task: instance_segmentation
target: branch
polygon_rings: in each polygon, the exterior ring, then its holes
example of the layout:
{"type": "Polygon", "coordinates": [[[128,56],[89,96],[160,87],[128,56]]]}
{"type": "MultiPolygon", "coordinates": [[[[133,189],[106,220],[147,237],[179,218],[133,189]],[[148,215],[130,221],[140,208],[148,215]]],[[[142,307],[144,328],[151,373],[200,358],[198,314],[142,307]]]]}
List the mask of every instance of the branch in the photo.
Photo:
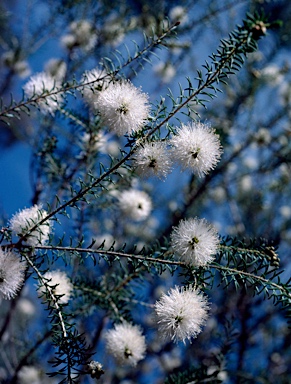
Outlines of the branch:
{"type": "Polygon", "coordinates": [[[183,262],[169,260],[165,260],[157,258],[146,256],[131,254],[124,253],[116,251],[98,250],[90,248],[67,247],[57,246],[47,246],[43,245],[45,246],[35,246],[34,249],[47,250],[55,250],[71,252],[87,253],[96,254],[107,255],[121,257],[129,258],[146,261],[155,262],[163,264],[168,264],[182,266],[187,265],[183,262]]]}
{"type": "Polygon", "coordinates": [[[44,286],[53,302],[59,318],[61,326],[62,331],[64,338],[67,338],[67,333],[64,320],[63,317],[60,306],[59,307],[58,301],[51,288],[38,269],[34,264],[27,254],[23,253],[23,257],[25,258],[27,262],[33,269],[36,273],[41,282],[44,286]]]}
{"type": "Polygon", "coordinates": [[[208,266],[210,267],[219,270],[225,271],[229,273],[231,275],[242,275],[253,279],[256,280],[264,285],[265,284],[273,286],[275,290],[281,291],[283,295],[288,297],[291,304],[291,294],[288,289],[272,281],[262,277],[258,275],[255,275],[251,273],[233,268],[222,266],[216,263],[213,263],[208,266]]]}
{"type": "Polygon", "coordinates": [[[102,81],[107,77],[113,77],[119,72],[131,63],[136,60],[143,56],[144,54],[158,45],[180,24],[178,22],[168,28],[162,35],[152,40],[150,44],[149,44],[140,51],[136,53],[135,57],[129,57],[127,61],[122,65],[110,73],[103,76],[95,80],[91,81],[84,82],[81,84],[75,84],[60,88],[42,95],[37,95],[27,100],[18,103],[5,109],[0,112],[0,117],[14,117],[13,112],[19,116],[19,112],[23,107],[28,108],[27,105],[33,104],[37,104],[40,100],[44,100],[49,97],[57,95],[61,93],[69,93],[70,91],[77,90],[85,86],[92,85],[96,82],[102,81]]]}
{"type": "MultiPolygon", "coordinates": [[[[32,227],[19,240],[15,247],[20,248],[25,237],[35,230],[37,227],[49,219],[68,206],[72,205],[79,200],[91,190],[99,184],[108,176],[115,171],[130,158],[139,146],[164,125],[190,101],[205,90],[210,87],[216,91],[212,84],[221,80],[240,65],[236,61],[242,62],[241,54],[254,51],[255,49],[254,45],[260,37],[261,29],[255,39],[254,37],[254,30],[256,26],[262,27],[258,19],[254,25],[254,19],[249,17],[244,23],[244,28],[239,26],[239,31],[231,34],[229,41],[222,41],[222,46],[217,55],[213,55],[212,59],[214,63],[215,70],[210,66],[206,64],[207,72],[207,78],[204,82],[201,74],[198,80],[200,85],[194,92],[190,87],[188,90],[192,92],[184,102],[174,107],[167,117],[162,120],[157,126],[153,128],[143,137],[135,142],[128,154],[127,154],[113,166],[109,170],[104,173],[90,185],[86,187],[79,192],[72,198],[54,210],[32,227]],[[224,73],[224,68],[227,73],[224,73]]],[[[159,38],[153,41],[154,45],[158,44],[162,38],[166,37],[167,33],[177,25],[175,24],[159,38]]]]}
{"type": "MultiPolygon", "coordinates": [[[[168,265],[175,265],[183,267],[187,267],[186,262],[167,260],[146,256],[131,254],[124,253],[115,251],[99,250],[69,247],[53,246],[36,246],[35,249],[50,250],[57,250],[71,252],[90,253],[95,254],[108,255],[120,257],[124,257],[130,259],[135,259],[139,260],[146,261],[168,265]]],[[[291,294],[287,289],[271,280],[262,277],[249,272],[244,271],[233,268],[223,266],[217,263],[212,263],[207,267],[228,272],[231,275],[242,275],[253,279],[263,284],[267,284],[273,286],[277,290],[288,296],[291,301],[291,294]]],[[[256,250],[247,250],[247,249],[231,247],[233,250],[235,249],[242,252],[252,252],[256,254],[259,253],[263,253],[256,250]]],[[[225,246],[219,246],[222,248],[230,248],[225,246]]]]}

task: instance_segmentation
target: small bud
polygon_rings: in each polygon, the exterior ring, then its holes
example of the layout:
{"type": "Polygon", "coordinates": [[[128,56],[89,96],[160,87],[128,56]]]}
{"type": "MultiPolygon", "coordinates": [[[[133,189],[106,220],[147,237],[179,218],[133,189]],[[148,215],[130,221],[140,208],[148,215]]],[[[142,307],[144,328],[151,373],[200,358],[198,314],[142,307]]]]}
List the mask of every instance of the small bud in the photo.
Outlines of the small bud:
{"type": "Polygon", "coordinates": [[[262,21],[258,21],[258,22],[252,25],[252,29],[253,35],[255,39],[259,39],[262,36],[266,34],[267,30],[267,25],[262,21]]]}
{"type": "Polygon", "coordinates": [[[96,361],[91,361],[87,366],[88,375],[89,373],[91,376],[91,378],[95,378],[98,379],[105,373],[103,369],[102,364],[96,361]]]}
{"type": "Polygon", "coordinates": [[[280,260],[277,253],[275,252],[275,248],[272,246],[265,248],[265,252],[267,256],[268,260],[270,260],[270,264],[276,268],[280,267],[279,266],[280,260]]]}

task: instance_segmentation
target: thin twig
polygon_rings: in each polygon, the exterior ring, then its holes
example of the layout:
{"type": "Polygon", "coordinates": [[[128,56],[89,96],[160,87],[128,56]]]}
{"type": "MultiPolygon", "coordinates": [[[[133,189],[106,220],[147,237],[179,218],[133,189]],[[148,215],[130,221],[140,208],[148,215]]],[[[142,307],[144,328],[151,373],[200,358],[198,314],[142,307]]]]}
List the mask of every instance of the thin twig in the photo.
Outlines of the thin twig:
{"type": "Polygon", "coordinates": [[[176,265],[180,266],[184,266],[187,265],[183,262],[167,260],[145,256],[125,253],[116,251],[98,250],[93,249],[89,248],[70,247],[54,246],[48,246],[43,245],[39,246],[35,246],[35,249],[48,250],[55,250],[71,252],[89,253],[96,254],[102,254],[106,255],[122,257],[136,259],[145,261],[156,262],[166,264],[176,265]]]}
{"type": "MultiPolygon", "coordinates": [[[[72,252],[88,253],[109,255],[114,256],[122,257],[147,261],[169,265],[187,266],[186,262],[167,260],[146,256],[130,254],[115,251],[99,250],[81,248],[54,246],[36,246],[35,249],[50,250],[56,250],[72,252]]],[[[284,288],[270,280],[266,279],[261,276],[252,274],[253,273],[243,271],[228,267],[226,267],[216,263],[212,263],[207,266],[218,270],[223,270],[233,274],[241,274],[250,277],[259,281],[263,283],[269,284],[273,286],[280,291],[285,292],[284,288]]],[[[247,250],[238,248],[242,251],[247,251],[247,250]]],[[[248,250],[255,252],[259,252],[255,250],[248,250]]],[[[220,247],[225,247],[224,245],[220,247]]],[[[291,298],[289,292],[288,294],[291,298]]]]}
{"type": "Polygon", "coordinates": [[[53,292],[52,288],[48,285],[47,281],[44,279],[42,275],[38,269],[27,254],[23,253],[23,257],[25,258],[27,262],[33,269],[36,273],[41,282],[45,287],[49,295],[53,302],[59,318],[62,330],[63,335],[66,339],[68,337],[62,313],[56,297],[53,292]]]}
{"type": "Polygon", "coordinates": [[[218,270],[222,270],[234,275],[237,275],[235,274],[246,276],[254,279],[259,281],[263,284],[267,284],[271,285],[288,296],[291,301],[291,294],[283,287],[270,280],[266,279],[261,276],[257,275],[252,274],[254,273],[247,272],[233,268],[223,266],[216,263],[213,263],[209,265],[209,267],[214,268],[218,270]]]}

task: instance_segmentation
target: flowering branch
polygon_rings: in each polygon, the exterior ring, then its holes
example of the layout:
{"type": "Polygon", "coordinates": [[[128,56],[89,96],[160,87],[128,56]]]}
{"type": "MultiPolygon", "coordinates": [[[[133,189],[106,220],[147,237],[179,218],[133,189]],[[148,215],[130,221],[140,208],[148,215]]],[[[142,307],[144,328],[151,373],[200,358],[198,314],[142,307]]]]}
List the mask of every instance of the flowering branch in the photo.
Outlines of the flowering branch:
{"type": "MultiPolygon", "coordinates": [[[[84,188],[73,197],[58,207],[37,223],[25,234],[28,235],[40,225],[54,216],[68,206],[72,205],[86,195],[90,191],[104,180],[104,179],[115,171],[129,159],[136,150],[138,146],[144,142],[165,124],[187,104],[199,94],[203,93],[205,89],[210,88],[216,91],[212,84],[220,80],[225,81],[222,79],[238,67],[238,62],[244,62],[240,54],[254,51],[256,48],[256,40],[260,38],[265,33],[266,25],[260,21],[256,21],[253,17],[244,22],[244,27],[248,26],[246,30],[240,27],[239,31],[231,35],[230,40],[226,42],[222,41],[222,51],[212,57],[216,69],[213,71],[212,67],[207,66],[208,73],[204,82],[200,73],[199,86],[197,90],[192,93],[185,101],[174,108],[167,117],[162,120],[157,126],[153,128],[143,137],[137,140],[134,145],[128,153],[112,167],[104,173],[90,185],[84,188]],[[257,26],[262,29],[255,34],[257,26]],[[216,57],[220,58],[220,61],[217,61],[216,57]]],[[[20,246],[24,238],[24,236],[19,239],[16,247],[20,246]]],[[[166,37],[166,33],[162,36],[166,37]]]]}
{"type": "MultiPolygon", "coordinates": [[[[146,261],[168,265],[175,265],[185,267],[189,266],[187,263],[180,261],[167,260],[163,259],[146,256],[131,254],[124,253],[115,251],[98,250],[87,248],[52,246],[36,246],[35,249],[50,250],[55,250],[72,252],[89,253],[104,255],[108,255],[120,257],[124,257],[130,259],[135,259],[139,260],[146,261]]],[[[221,265],[213,262],[207,266],[219,270],[226,271],[230,275],[237,275],[237,274],[254,279],[263,284],[267,284],[272,286],[283,293],[288,295],[290,298],[290,293],[288,289],[283,286],[263,277],[246,271],[240,270],[226,266],[221,265]]],[[[229,247],[221,245],[220,248],[244,253],[245,252],[250,252],[258,255],[263,253],[258,250],[246,249],[233,247],[229,247]]]]}
{"type": "MultiPolygon", "coordinates": [[[[220,81],[225,82],[224,78],[233,73],[233,71],[242,65],[244,61],[242,54],[246,55],[248,53],[255,51],[257,47],[256,41],[266,33],[267,27],[270,27],[271,25],[253,17],[249,17],[244,22],[244,27],[238,27],[238,31],[232,33],[229,40],[222,40],[221,50],[218,51],[218,54],[214,54],[211,58],[213,60],[214,68],[207,63],[203,66],[207,69],[206,80],[203,80],[202,72],[198,70],[198,88],[194,91],[191,84],[188,90],[193,92],[185,99],[185,101],[174,107],[167,117],[161,121],[158,125],[150,130],[145,137],[146,140],[164,125],[178,112],[188,104],[200,94],[205,94],[211,98],[214,96],[204,91],[209,88],[215,92],[219,91],[213,84],[220,81]]],[[[198,99],[196,104],[199,104],[198,99]]]]}
{"type": "MultiPolygon", "coordinates": [[[[219,203],[235,193],[240,198],[244,192],[239,183],[237,190],[232,186],[257,162],[250,162],[227,183],[237,169],[227,166],[240,160],[239,155],[253,142],[260,150],[265,138],[253,133],[256,127],[250,127],[251,134],[231,136],[230,126],[237,116],[239,123],[245,121],[246,116],[238,117],[238,104],[248,101],[249,93],[255,94],[259,88],[256,81],[228,101],[225,111],[226,121],[217,132],[208,124],[195,120],[192,114],[199,117],[195,109],[216,96],[227,79],[241,68],[247,55],[256,50],[258,41],[272,25],[260,14],[248,15],[241,26],[220,43],[218,49],[202,67],[193,81],[187,76],[188,84],[176,98],[169,88],[168,101],[163,96],[155,109],[151,107],[148,96],[130,82],[129,69],[135,74],[149,60],[158,46],[166,46],[171,50],[162,67],[153,69],[156,74],[164,73],[168,78],[175,75],[177,66],[183,55],[174,51],[175,45],[165,40],[181,21],[181,32],[189,31],[194,25],[186,21],[191,12],[180,6],[170,11],[168,17],[174,24],[166,29],[159,15],[154,17],[157,34],[145,39],[142,50],[135,42],[135,53],[131,54],[126,46],[100,61],[100,52],[92,48],[94,44],[106,52],[106,34],[112,33],[111,43],[116,43],[122,32],[121,24],[114,30],[113,19],[109,18],[109,30],[95,14],[88,20],[73,21],[68,27],[72,34],[65,36],[67,59],[57,59],[58,66],[33,76],[25,86],[22,100],[17,102],[12,98],[9,106],[0,107],[0,119],[7,123],[10,117],[23,118],[22,112],[30,113],[30,106],[36,107],[48,117],[41,119],[35,146],[34,169],[37,175],[33,206],[16,213],[1,231],[2,241],[8,243],[0,246],[0,295],[15,297],[25,279],[24,272],[17,280],[13,274],[27,263],[31,268],[26,277],[35,272],[42,292],[38,295],[47,308],[52,325],[52,344],[58,348],[50,362],[58,370],[50,375],[64,375],[62,383],[81,383],[80,375],[90,374],[93,379],[104,373],[100,363],[88,360],[96,349],[101,332],[108,353],[113,355],[119,364],[135,365],[145,357],[146,346],[141,326],[149,329],[144,313],[154,309],[156,326],[163,336],[175,342],[191,340],[201,332],[209,313],[210,305],[204,291],[213,288],[214,284],[239,288],[242,297],[247,298],[246,293],[263,294],[284,308],[290,305],[290,282],[281,282],[277,249],[262,239],[245,241],[234,238],[220,238],[214,226],[203,218],[194,217],[195,198],[203,194],[213,178],[224,187],[213,185],[218,189],[205,194],[219,203]],[[144,183],[138,177],[163,179],[173,170],[174,163],[193,173],[183,198],[163,205],[166,193],[152,201],[149,194],[161,187],[150,180],[144,183]],[[98,61],[102,69],[85,70],[80,81],[61,82],[65,78],[74,79],[73,71],[82,71],[83,58],[98,61]],[[74,95],[78,89],[82,94],[84,111],[73,110],[65,101],[66,95],[74,95]],[[52,233],[53,220],[62,225],[61,232],[56,230],[57,241],[52,233]],[[37,204],[41,196],[44,202],[47,195],[48,213],[37,204]],[[150,304],[138,300],[140,292],[152,295],[147,300],[150,304]],[[225,142],[227,158],[217,167],[225,142]],[[135,303],[144,306],[138,314],[133,313],[135,303]],[[193,121],[184,123],[178,118],[184,114],[193,121]],[[161,293],[160,284],[168,285],[168,293],[161,293]],[[162,222],[160,212],[171,215],[162,222]],[[86,338],[92,341],[91,348],[86,347],[86,338]],[[70,269],[71,275],[58,269],[70,269]],[[84,333],[78,334],[77,323],[84,333]],[[179,126],[170,126],[177,119],[179,126]],[[239,140],[239,146],[229,148],[239,140]],[[138,290],[145,280],[147,285],[138,290]],[[142,324],[132,324],[136,319],[142,324]],[[14,270],[10,268],[12,258],[14,270]]],[[[265,150],[279,155],[260,170],[273,169],[286,159],[287,144],[279,139],[265,150]]],[[[16,381],[22,375],[17,373],[32,350],[30,345],[28,354],[19,352],[14,371],[9,374],[16,381]]],[[[218,363],[213,378],[223,369],[224,356],[218,363]]],[[[10,312],[0,333],[4,333],[9,321],[14,321],[10,312]]],[[[223,113],[210,110],[220,124],[223,113]]],[[[167,350],[165,342],[157,354],[162,357],[167,350]]],[[[242,328],[246,325],[246,312],[242,312],[242,328]]],[[[131,26],[140,21],[132,20],[127,27],[130,32],[131,26]]],[[[258,79],[260,69],[256,69],[252,75],[258,79]]],[[[210,17],[224,7],[208,12],[210,17]]],[[[215,315],[220,309],[215,307],[211,314],[215,315]]],[[[225,9],[236,2],[230,0],[225,9]]],[[[35,346],[45,342],[45,336],[35,346]]],[[[205,211],[203,203],[198,211],[205,211]]]]}
{"type": "Polygon", "coordinates": [[[156,262],[164,264],[167,264],[183,266],[186,264],[183,262],[173,261],[169,260],[165,260],[157,258],[154,258],[146,256],[131,254],[124,253],[122,252],[102,250],[97,249],[99,250],[88,248],[71,247],[55,246],[47,246],[43,245],[45,246],[36,246],[35,249],[50,250],[55,250],[71,252],[75,252],[86,253],[106,255],[121,257],[129,258],[134,259],[146,261],[156,262]]]}
{"type": "MultiPolygon", "coordinates": [[[[41,95],[36,95],[29,99],[19,103],[14,104],[12,99],[11,106],[7,108],[0,111],[0,117],[6,117],[10,118],[15,116],[19,118],[20,117],[19,112],[23,111],[29,114],[29,109],[27,106],[31,104],[36,106],[39,102],[60,94],[69,93],[72,91],[84,88],[85,86],[89,86],[94,84],[95,82],[104,80],[109,77],[114,78],[119,72],[130,64],[134,61],[137,60],[150,50],[157,46],[175,30],[179,24],[178,22],[168,28],[161,36],[155,38],[145,47],[140,51],[137,52],[133,57],[129,57],[127,61],[122,65],[114,70],[109,74],[102,76],[96,80],[83,82],[80,84],[73,83],[55,90],[49,92],[45,92],[41,95]]],[[[7,123],[5,119],[3,121],[7,123]]],[[[2,102],[1,105],[2,108],[2,102]]]]}
{"type": "Polygon", "coordinates": [[[272,281],[261,276],[255,275],[251,273],[233,268],[223,266],[217,263],[213,263],[208,266],[221,271],[224,271],[231,276],[237,275],[245,277],[254,280],[256,280],[262,284],[263,286],[268,285],[272,286],[276,290],[280,291],[284,297],[286,297],[287,301],[285,304],[287,307],[287,304],[291,305],[291,291],[289,286],[288,288],[288,284],[284,285],[280,285],[272,281]]]}

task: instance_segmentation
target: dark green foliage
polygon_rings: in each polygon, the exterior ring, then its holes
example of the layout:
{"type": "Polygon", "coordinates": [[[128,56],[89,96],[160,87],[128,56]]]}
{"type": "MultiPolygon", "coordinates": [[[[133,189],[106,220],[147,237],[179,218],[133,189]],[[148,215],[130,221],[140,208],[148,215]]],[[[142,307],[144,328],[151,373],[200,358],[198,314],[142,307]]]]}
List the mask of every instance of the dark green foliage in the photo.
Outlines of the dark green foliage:
{"type": "Polygon", "coordinates": [[[84,367],[88,362],[93,354],[89,352],[91,347],[87,347],[83,336],[79,334],[75,331],[68,333],[66,337],[62,337],[57,334],[54,335],[53,340],[54,345],[58,348],[55,354],[55,359],[50,362],[53,368],[58,368],[58,370],[52,373],[48,373],[49,377],[53,377],[57,375],[65,377],[58,384],[67,383],[73,384],[79,382],[79,376],[82,371],[84,367]]]}
{"type": "MultiPolygon", "coordinates": [[[[246,291],[250,291],[255,295],[263,293],[267,298],[272,299],[275,305],[280,303],[283,309],[290,307],[290,299],[291,283],[290,279],[286,283],[282,283],[281,276],[284,271],[278,270],[279,264],[279,259],[275,248],[264,239],[250,240],[247,242],[236,239],[226,238],[221,241],[221,250],[218,256],[217,263],[213,263],[214,267],[219,271],[220,275],[221,281],[226,288],[233,283],[236,289],[240,289],[244,287],[246,291]]],[[[289,315],[287,310],[287,317],[289,315]]]]}
{"type": "Polygon", "coordinates": [[[184,372],[180,372],[176,374],[171,375],[166,379],[165,384],[189,384],[190,382],[194,384],[202,383],[206,383],[217,384],[222,383],[222,380],[218,379],[217,376],[219,372],[220,371],[214,371],[213,373],[209,374],[207,373],[208,367],[202,364],[202,365],[196,368],[191,368],[184,372]]]}

